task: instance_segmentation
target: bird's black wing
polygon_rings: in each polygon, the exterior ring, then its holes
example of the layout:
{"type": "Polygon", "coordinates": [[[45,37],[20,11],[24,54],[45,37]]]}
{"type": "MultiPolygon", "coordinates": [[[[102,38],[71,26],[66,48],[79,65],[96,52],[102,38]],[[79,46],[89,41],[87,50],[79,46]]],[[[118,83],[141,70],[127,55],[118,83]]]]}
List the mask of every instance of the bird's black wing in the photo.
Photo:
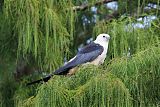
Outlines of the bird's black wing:
{"type": "Polygon", "coordinates": [[[103,46],[100,45],[93,42],[93,43],[90,44],[81,49],[73,60],[68,63],[60,68],[53,73],[56,75],[62,75],[67,74],[70,69],[77,66],[78,65],[93,61],[95,59],[102,53],[104,49],[103,50],[103,46]]]}
{"type": "Polygon", "coordinates": [[[42,79],[35,81],[32,82],[27,84],[27,85],[31,85],[35,83],[40,83],[42,81],[46,82],[52,77],[50,76],[57,75],[63,75],[67,74],[69,70],[81,64],[82,64],[93,61],[95,59],[100,55],[101,55],[104,49],[103,50],[103,46],[100,45],[93,42],[94,43],[91,43],[83,48],[79,51],[74,59],[58,69],[52,74],[51,74],[48,76],[42,79]]]}

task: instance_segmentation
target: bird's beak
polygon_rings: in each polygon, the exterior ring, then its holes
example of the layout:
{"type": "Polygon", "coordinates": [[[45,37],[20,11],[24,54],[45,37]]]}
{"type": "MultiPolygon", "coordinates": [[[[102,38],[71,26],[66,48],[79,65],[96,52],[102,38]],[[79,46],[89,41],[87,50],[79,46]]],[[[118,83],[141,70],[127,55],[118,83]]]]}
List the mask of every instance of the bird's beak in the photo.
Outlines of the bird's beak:
{"type": "Polygon", "coordinates": [[[107,36],[106,39],[109,40],[110,38],[110,36],[107,36]]]}

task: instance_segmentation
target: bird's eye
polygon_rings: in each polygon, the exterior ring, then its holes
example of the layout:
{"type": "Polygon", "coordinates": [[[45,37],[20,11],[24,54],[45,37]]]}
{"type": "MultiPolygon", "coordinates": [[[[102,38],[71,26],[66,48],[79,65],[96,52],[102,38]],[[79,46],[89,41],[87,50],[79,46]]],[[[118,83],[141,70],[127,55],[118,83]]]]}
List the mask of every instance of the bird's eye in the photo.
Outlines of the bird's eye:
{"type": "Polygon", "coordinates": [[[104,38],[106,37],[104,36],[103,36],[104,38]]]}

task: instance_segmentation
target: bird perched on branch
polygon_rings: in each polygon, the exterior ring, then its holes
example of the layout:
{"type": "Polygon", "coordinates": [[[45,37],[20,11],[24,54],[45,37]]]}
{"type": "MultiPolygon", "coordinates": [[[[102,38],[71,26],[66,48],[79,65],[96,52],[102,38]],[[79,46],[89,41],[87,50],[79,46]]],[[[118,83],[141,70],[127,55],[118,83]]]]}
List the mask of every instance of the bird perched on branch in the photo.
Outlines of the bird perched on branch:
{"type": "Polygon", "coordinates": [[[75,73],[75,69],[76,69],[78,65],[86,64],[90,64],[97,65],[103,64],[104,60],[105,60],[108,48],[108,45],[110,37],[108,34],[99,34],[96,39],[96,40],[84,47],[77,53],[77,55],[70,60],[63,66],[56,70],[55,71],[55,72],[39,80],[28,83],[27,85],[31,85],[36,83],[40,83],[42,81],[46,82],[54,75],[71,75],[75,73]]]}

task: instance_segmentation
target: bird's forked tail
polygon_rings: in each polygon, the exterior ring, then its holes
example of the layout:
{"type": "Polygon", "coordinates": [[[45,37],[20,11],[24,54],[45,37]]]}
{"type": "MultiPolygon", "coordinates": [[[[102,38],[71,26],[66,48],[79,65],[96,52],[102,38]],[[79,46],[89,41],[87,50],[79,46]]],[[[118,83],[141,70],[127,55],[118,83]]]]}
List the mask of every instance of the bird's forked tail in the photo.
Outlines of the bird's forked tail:
{"type": "Polygon", "coordinates": [[[28,86],[36,83],[40,83],[41,81],[46,82],[54,75],[50,75],[46,77],[32,82],[26,84],[26,86],[28,86]]]}

